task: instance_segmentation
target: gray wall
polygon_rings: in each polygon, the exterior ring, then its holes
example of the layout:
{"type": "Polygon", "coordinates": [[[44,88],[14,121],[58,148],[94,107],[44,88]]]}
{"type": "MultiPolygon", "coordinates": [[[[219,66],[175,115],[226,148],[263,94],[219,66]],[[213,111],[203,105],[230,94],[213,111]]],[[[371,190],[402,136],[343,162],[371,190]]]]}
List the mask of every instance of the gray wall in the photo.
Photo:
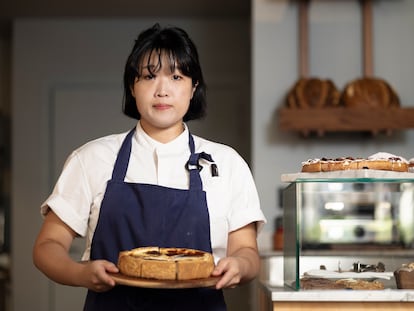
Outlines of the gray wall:
{"type": "MultiPolygon", "coordinates": [[[[252,103],[252,158],[253,168],[263,208],[269,222],[261,236],[261,248],[270,248],[270,236],[273,229],[273,218],[281,212],[278,206],[276,190],[283,185],[280,181],[281,174],[299,172],[302,161],[317,157],[360,156],[364,157],[379,151],[385,151],[408,158],[414,157],[414,132],[410,130],[387,137],[380,135],[372,138],[359,135],[348,137],[333,135],[322,138],[303,139],[294,134],[281,132],[277,130],[276,111],[283,103],[285,94],[298,77],[297,5],[292,1],[253,0],[253,29],[252,66],[253,70],[252,85],[253,98],[252,103]]],[[[332,1],[312,0],[310,7],[309,21],[310,29],[310,73],[321,78],[331,78],[340,90],[348,82],[362,75],[361,16],[359,1],[332,1]]],[[[414,58],[414,1],[408,0],[391,1],[387,0],[373,1],[373,15],[374,73],[390,82],[399,94],[403,107],[414,106],[414,58]]]]}

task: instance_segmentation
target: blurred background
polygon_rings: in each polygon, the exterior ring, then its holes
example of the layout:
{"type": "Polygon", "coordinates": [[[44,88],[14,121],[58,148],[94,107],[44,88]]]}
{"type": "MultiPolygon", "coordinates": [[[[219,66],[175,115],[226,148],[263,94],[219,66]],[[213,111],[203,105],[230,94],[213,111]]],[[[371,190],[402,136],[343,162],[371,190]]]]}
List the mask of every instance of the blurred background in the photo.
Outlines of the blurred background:
{"type": "MultiPolygon", "coordinates": [[[[90,139],[115,132],[126,131],[135,123],[121,114],[123,65],[137,34],[154,23],[171,24],[185,28],[197,44],[208,88],[209,111],[206,120],[189,123],[190,129],[197,134],[233,146],[251,166],[268,223],[259,237],[260,251],[272,250],[273,220],[282,214],[278,193],[285,184],[280,181],[280,174],[298,172],[302,161],[315,157],[367,156],[378,151],[386,151],[409,158],[414,157],[412,149],[414,138],[411,130],[397,132],[390,136],[383,135],[371,136],[356,134],[344,136],[330,135],[305,139],[296,133],[279,131],[276,110],[284,104],[286,93],[298,78],[298,6],[295,0],[255,0],[201,1],[179,0],[172,2],[158,0],[144,1],[123,0],[99,1],[1,0],[0,6],[0,237],[2,290],[9,310],[76,310],[82,307],[84,290],[56,285],[45,278],[32,266],[31,249],[42,220],[39,214],[39,206],[50,192],[69,152],[90,139]]],[[[309,13],[309,55],[310,73],[315,76],[332,79],[340,89],[349,81],[362,76],[361,13],[359,0],[312,0],[309,13]]],[[[413,106],[414,56],[414,2],[409,0],[373,0],[373,16],[374,74],[388,81],[396,90],[404,107],[413,106]]],[[[245,286],[226,293],[232,310],[255,310],[255,290],[253,286],[245,286]]],[[[82,239],[73,247],[72,255],[79,259],[83,243],[82,239]]]]}

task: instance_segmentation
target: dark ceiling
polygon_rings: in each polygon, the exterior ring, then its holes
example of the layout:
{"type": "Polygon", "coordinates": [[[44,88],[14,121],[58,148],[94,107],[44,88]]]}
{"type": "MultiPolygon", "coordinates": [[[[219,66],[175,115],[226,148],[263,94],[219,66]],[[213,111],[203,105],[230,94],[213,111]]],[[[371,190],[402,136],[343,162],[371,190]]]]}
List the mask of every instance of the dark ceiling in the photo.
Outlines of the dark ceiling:
{"type": "Polygon", "coordinates": [[[39,0],[0,0],[0,20],[5,21],[21,17],[191,17],[195,18],[218,17],[237,17],[250,18],[250,0],[146,0],[39,0]]]}
{"type": "Polygon", "coordinates": [[[70,18],[74,17],[85,18],[130,18],[139,17],[182,18],[219,18],[228,17],[250,19],[251,5],[250,0],[0,0],[0,37],[9,37],[11,33],[11,21],[16,18],[53,18],[66,17],[70,18]]]}

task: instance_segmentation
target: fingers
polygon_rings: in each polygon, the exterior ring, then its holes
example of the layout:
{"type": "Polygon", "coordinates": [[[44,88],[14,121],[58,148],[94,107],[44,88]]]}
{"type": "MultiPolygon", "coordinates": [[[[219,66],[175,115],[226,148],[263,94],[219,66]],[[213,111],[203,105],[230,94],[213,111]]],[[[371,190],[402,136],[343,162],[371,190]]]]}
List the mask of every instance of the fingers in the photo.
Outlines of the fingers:
{"type": "Polygon", "coordinates": [[[220,260],[215,268],[212,273],[213,276],[218,276],[222,275],[222,278],[218,281],[216,285],[216,289],[228,288],[232,288],[236,287],[236,285],[240,283],[241,277],[239,266],[237,259],[231,257],[227,257],[220,260]]]}
{"type": "Polygon", "coordinates": [[[119,272],[119,271],[116,265],[110,262],[105,262],[105,264],[104,266],[106,271],[105,272],[103,275],[103,282],[107,284],[112,288],[114,285],[115,287],[115,282],[113,278],[112,278],[106,273],[115,273],[119,272]]]}
{"type": "Polygon", "coordinates": [[[113,288],[116,284],[114,280],[108,273],[118,273],[118,268],[113,263],[103,260],[95,260],[97,261],[92,261],[87,265],[85,273],[90,276],[86,276],[88,280],[88,289],[98,292],[103,292],[113,288]]]}
{"type": "Polygon", "coordinates": [[[119,271],[118,267],[114,264],[110,262],[106,261],[104,263],[105,270],[110,273],[118,273],[119,271]]]}

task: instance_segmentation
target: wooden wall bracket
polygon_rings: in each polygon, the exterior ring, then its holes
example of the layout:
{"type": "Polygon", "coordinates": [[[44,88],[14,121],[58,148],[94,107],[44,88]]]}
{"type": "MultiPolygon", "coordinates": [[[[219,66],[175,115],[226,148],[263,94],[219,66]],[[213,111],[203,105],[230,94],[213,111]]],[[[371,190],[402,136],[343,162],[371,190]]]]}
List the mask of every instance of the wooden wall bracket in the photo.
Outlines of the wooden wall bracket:
{"type": "MultiPolygon", "coordinates": [[[[373,76],[373,29],[372,4],[372,0],[357,0],[360,2],[362,15],[362,40],[363,76],[373,76]]],[[[309,9],[311,0],[298,0],[298,33],[299,43],[298,41],[299,49],[299,77],[308,77],[309,75],[309,33],[309,9]]]]}
{"type": "MultiPolygon", "coordinates": [[[[283,107],[278,109],[279,129],[286,131],[296,131],[306,136],[313,132],[322,137],[327,132],[368,132],[374,135],[384,132],[389,136],[394,130],[409,129],[414,128],[414,108],[405,108],[395,107],[391,109],[387,108],[353,108],[339,107],[313,108],[307,109],[299,108],[283,107]]],[[[373,0],[358,0],[361,8],[362,28],[362,50],[363,66],[362,75],[366,77],[371,77],[374,75],[373,62],[373,21],[372,12],[373,0]]],[[[309,7],[312,0],[296,0],[298,4],[299,72],[299,78],[305,78],[309,77],[309,7]]]]}

